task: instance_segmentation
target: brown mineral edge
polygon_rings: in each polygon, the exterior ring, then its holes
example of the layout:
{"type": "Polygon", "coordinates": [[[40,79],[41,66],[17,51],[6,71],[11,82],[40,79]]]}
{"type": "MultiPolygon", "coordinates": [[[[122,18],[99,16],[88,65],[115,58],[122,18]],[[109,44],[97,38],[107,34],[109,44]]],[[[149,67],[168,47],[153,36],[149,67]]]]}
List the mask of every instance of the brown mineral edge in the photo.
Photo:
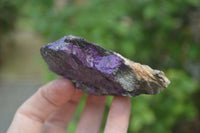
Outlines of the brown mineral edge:
{"type": "Polygon", "coordinates": [[[135,94],[133,95],[144,94],[149,94],[154,95],[165,89],[170,84],[170,80],[166,77],[163,71],[157,70],[151,68],[147,65],[143,65],[139,63],[135,62],[132,61],[124,57],[117,53],[114,53],[123,59],[124,60],[124,64],[129,67],[131,72],[128,72],[128,71],[124,74],[120,74],[122,75],[126,75],[116,79],[118,79],[118,80],[125,89],[130,92],[130,95],[128,96],[133,96],[132,92],[135,94]],[[132,73],[133,73],[135,77],[133,79],[132,73]],[[128,81],[130,82],[125,82],[125,80],[128,81]]]}

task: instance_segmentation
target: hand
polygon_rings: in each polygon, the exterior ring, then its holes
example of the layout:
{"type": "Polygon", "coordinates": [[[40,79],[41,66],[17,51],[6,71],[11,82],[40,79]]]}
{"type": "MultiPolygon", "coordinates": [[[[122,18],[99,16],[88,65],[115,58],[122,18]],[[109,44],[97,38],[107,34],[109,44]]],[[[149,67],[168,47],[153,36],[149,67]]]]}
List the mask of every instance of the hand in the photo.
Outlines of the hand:
{"type": "MultiPolygon", "coordinates": [[[[40,132],[49,133],[66,133],[66,129],[83,94],[84,93],[75,88],[72,82],[66,79],[58,79],[49,83],[42,87],[21,106],[17,111],[13,120],[13,121],[8,130],[7,133],[42,133],[40,132]]],[[[75,133],[98,133],[100,129],[105,106],[105,102],[106,98],[105,96],[96,96],[88,95],[85,107],[83,111],[75,133]]],[[[128,97],[119,96],[115,96],[112,102],[108,116],[105,128],[104,133],[126,133],[128,128],[131,105],[130,100],[128,97]]]]}

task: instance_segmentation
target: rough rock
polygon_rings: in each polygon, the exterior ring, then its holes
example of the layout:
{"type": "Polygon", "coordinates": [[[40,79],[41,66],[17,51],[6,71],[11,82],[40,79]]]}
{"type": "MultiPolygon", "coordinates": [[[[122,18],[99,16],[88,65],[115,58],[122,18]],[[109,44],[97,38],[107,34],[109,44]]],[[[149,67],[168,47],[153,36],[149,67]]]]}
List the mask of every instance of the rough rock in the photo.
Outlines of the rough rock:
{"type": "Polygon", "coordinates": [[[140,64],[127,59],[119,54],[109,50],[107,50],[96,44],[89,42],[84,39],[80,37],[70,35],[62,38],[41,48],[41,55],[48,65],[49,69],[57,74],[69,79],[74,83],[77,88],[89,94],[96,95],[120,95],[134,97],[141,94],[157,94],[162,90],[167,87],[170,82],[165,76],[163,72],[158,70],[152,70],[149,66],[140,64]]]}

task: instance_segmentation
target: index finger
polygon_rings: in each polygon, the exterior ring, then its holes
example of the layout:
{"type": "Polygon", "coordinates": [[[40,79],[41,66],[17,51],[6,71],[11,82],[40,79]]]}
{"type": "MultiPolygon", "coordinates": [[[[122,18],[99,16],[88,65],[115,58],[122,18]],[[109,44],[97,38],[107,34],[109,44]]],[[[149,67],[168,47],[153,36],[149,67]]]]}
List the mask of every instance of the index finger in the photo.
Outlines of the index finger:
{"type": "Polygon", "coordinates": [[[75,88],[72,82],[66,79],[58,79],[49,83],[42,87],[30,98],[20,107],[16,113],[13,121],[8,131],[8,133],[16,133],[20,132],[38,133],[42,131],[44,121],[49,117],[49,115],[65,103],[70,100],[73,95],[75,91],[75,88]]]}

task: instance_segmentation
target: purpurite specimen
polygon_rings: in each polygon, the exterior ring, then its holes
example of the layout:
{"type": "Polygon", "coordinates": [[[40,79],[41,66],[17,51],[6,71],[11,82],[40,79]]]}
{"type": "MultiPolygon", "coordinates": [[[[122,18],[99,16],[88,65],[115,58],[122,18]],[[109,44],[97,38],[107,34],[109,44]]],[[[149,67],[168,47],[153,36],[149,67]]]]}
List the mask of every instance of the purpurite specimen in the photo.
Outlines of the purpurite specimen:
{"type": "Polygon", "coordinates": [[[72,80],[77,88],[89,94],[96,95],[120,95],[133,97],[142,94],[157,94],[162,90],[167,87],[170,82],[165,76],[163,72],[158,70],[152,70],[149,66],[140,64],[132,61],[123,57],[119,54],[103,48],[96,44],[91,43],[80,37],[70,35],[62,38],[41,48],[41,55],[48,65],[49,69],[57,74],[69,79],[72,80]]]}

